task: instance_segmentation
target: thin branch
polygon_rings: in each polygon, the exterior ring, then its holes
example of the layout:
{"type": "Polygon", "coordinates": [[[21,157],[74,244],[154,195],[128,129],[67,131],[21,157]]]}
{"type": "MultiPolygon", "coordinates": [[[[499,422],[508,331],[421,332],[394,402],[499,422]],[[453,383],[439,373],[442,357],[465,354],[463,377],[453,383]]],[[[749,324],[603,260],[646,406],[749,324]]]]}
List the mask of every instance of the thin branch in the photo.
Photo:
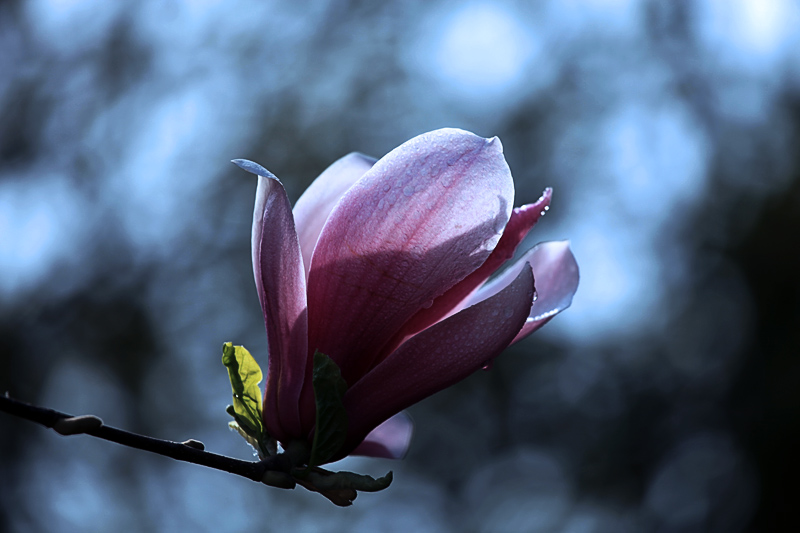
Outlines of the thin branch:
{"type": "Polygon", "coordinates": [[[289,442],[285,453],[269,456],[258,462],[245,461],[205,451],[202,443],[192,439],[182,442],[163,440],[141,435],[104,425],[101,419],[93,415],[76,416],[26,403],[12,398],[7,393],[0,396],[0,411],[31,421],[52,429],[62,435],[86,434],[123,445],[234,474],[278,488],[293,489],[299,484],[310,491],[318,492],[338,506],[349,506],[356,499],[358,490],[374,492],[386,489],[392,482],[392,472],[378,479],[349,472],[331,472],[316,466],[304,469],[300,463],[308,460],[307,444],[303,442],[289,442]],[[297,453],[298,444],[303,453],[297,453]]]}
{"type": "MultiPolygon", "coordinates": [[[[238,475],[257,482],[263,482],[278,487],[281,480],[287,477],[279,474],[288,474],[292,467],[287,457],[280,455],[271,456],[262,461],[257,462],[245,461],[205,451],[199,441],[191,440],[181,443],[141,435],[105,425],[98,417],[87,415],[75,417],[69,414],[29,404],[12,398],[7,393],[0,396],[0,411],[52,428],[63,435],[83,433],[126,446],[143,450],[186,462],[200,465],[238,475]],[[268,474],[275,471],[276,475],[268,474]]],[[[294,488],[287,485],[281,488],[294,488]]]]}

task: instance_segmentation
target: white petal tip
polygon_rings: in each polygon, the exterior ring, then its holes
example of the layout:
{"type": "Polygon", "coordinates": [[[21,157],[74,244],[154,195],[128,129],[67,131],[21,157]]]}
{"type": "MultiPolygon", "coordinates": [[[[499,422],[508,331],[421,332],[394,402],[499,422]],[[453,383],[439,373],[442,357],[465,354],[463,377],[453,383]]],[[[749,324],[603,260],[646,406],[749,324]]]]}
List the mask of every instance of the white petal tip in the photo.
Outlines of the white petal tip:
{"type": "Polygon", "coordinates": [[[356,162],[361,162],[371,166],[376,163],[377,159],[359,152],[351,152],[341,159],[356,162]]]}
{"type": "Polygon", "coordinates": [[[490,138],[485,139],[485,144],[486,142],[487,147],[491,147],[495,149],[500,153],[503,153],[503,146],[498,136],[495,136],[490,138]]]}
{"type": "Polygon", "coordinates": [[[260,176],[276,179],[274,175],[269,171],[259,164],[249,160],[243,159],[235,159],[230,161],[239,167],[244,170],[255,175],[260,176]]]}

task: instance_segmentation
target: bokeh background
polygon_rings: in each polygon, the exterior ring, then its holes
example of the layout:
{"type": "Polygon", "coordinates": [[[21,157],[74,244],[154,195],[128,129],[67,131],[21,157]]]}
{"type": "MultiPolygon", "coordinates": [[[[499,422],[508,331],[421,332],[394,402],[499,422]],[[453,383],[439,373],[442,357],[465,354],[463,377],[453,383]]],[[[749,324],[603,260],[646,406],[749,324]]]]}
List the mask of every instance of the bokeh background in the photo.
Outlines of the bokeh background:
{"type": "Polygon", "coordinates": [[[230,391],[219,348],[225,340],[244,344],[266,364],[266,338],[250,269],[249,237],[255,180],[229,163],[235,157],[257,160],[282,178],[293,201],[329,163],[352,150],[380,156],[416,134],[449,125],[500,138],[516,180],[517,205],[535,200],[546,185],[555,187],[553,207],[531,235],[531,242],[570,238],[583,275],[573,307],[529,339],[508,350],[492,368],[411,408],[417,432],[406,460],[347,459],[336,467],[379,475],[393,469],[396,482],[382,494],[361,494],[353,507],[344,510],[305,490],[280,491],[237,477],[83,437],[63,438],[36,425],[0,413],[0,531],[298,531],[496,532],[781,531],[800,525],[796,490],[800,429],[800,4],[791,0],[320,1],[173,1],[27,0],[0,3],[0,388],[18,398],[72,413],[96,413],[109,424],[162,438],[202,440],[211,451],[249,459],[251,450],[226,427],[230,391]]]}

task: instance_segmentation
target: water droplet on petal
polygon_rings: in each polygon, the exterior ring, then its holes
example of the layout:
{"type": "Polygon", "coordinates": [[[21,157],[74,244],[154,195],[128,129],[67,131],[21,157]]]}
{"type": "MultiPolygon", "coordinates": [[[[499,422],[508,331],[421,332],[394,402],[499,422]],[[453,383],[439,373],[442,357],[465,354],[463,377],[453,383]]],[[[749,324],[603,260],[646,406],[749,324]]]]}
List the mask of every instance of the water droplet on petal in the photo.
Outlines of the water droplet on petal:
{"type": "Polygon", "coordinates": [[[404,195],[408,197],[412,196],[414,192],[414,187],[410,186],[406,186],[403,190],[404,195]]]}
{"type": "Polygon", "coordinates": [[[505,310],[504,308],[503,314],[504,318],[509,319],[513,316],[514,312],[512,308],[506,308],[505,310]]]}
{"type": "Polygon", "coordinates": [[[422,306],[424,309],[428,309],[432,307],[434,302],[432,299],[423,303],[422,306]]]}
{"type": "Polygon", "coordinates": [[[383,190],[383,192],[388,192],[391,188],[391,184],[387,182],[387,183],[384,184],[382,188],[383,190]]]}
{"type": "Polygon", "coordinates": [[[377,206],[379,210],[385,209],[386,203],[385,199],[381,199],[378,204],[377,206]]]}

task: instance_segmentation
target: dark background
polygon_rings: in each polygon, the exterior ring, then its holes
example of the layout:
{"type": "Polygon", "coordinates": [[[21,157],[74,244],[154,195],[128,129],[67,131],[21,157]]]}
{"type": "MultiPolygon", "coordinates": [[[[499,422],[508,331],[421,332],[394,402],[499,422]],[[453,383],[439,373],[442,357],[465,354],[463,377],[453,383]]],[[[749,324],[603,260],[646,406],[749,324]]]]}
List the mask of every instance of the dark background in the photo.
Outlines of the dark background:
{"type": "Polygon", "coordinates": [[[345,511],[301,489],[289,492],[85,437],[64,438],[27,422],[0,415],[0,531],[451,531],[489,532],[786,531],[798,528],[796,492],[800,419],[800,176],[800,5],[790,0],[458,2],[237,1],[169,2],[32,0],[0,3],[0,388],[18,398],[72,413],[95,413],[112,425],[172,440],[199,439],[212,451],[249,459],[249,448],[226,428],[230,391],[219,348],[225,340],[244,344],[266,365],[266,338],[250,269],[249,236],[255,180],[227,162],[239,157],[256,160],[281,177],[293,202],[327,165],[352,150],[380,156],[414,135],[447,125],[501,138],[517,184],[517,205],[535,200],[546,185],[555,187],[553,206],[529,241],[570,238],[583,276],[572,308],[500,358],[494,367],[412,408],[417,434],[404,462],[350,458],[336,467],[381,475],[391,468],[396,482],[383,494],[363,494],[345,511]]]}

